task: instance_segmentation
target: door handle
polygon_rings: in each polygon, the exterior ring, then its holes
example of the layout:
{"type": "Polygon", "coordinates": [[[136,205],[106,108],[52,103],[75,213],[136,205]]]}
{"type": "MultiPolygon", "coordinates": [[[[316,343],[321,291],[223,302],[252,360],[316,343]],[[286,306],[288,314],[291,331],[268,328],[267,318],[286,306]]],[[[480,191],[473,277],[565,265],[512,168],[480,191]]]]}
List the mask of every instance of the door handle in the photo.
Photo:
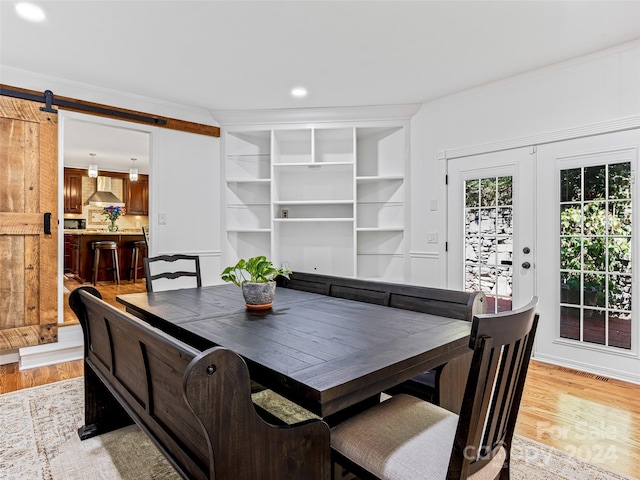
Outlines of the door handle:
{"type": "Polygon", "coordinates": [[[46,235],[50,235],[51,233],[51,213],[47,211],[44,215],[43,223],[44,233],[46,235]]]}
{"type": "Polygon", "coordinates": [[[522,268],[527,269],[529,269],[531,266],[532,265],[528,262],[523,262],[522,264],[522,268]]]}
{"type": "Polygon", "coordinates": [[[501,265],[511,265],[513,264],[511,260],[502,260],[501,263],[501,265]]]}

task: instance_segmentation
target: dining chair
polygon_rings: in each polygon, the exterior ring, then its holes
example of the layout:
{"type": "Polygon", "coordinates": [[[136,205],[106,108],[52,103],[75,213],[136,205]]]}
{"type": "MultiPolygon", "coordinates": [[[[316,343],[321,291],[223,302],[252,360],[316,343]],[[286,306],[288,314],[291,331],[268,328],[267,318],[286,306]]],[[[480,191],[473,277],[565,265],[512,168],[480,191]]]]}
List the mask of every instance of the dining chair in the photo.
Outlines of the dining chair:
{"type": "MultiPolygon", "coordinates": [[[[385,393],[396,395],[402,393],[408,394],[430,402],[440,406],[450,409],[452,405],[445,405],[446,402],[442,402],[441,387],[441,376],[444,368],[452,368],[452,362],[421,373],[414,377],[385,391],[385,393]]],[[[472,321],[473,317],[478,314],[484,314],[487,310],[487,304],[486,295],[480,291],[473,292],[453,292],[459,296],[467,294],[469,308],[466,310],[450,310],[444,315],[453,318],[463,320],[472,321]]],[[[435,313],[430,308],[430,303],[416,302],[411,309],[417,311],[421,311],[425,313],[435,313]]],[[[461,369],[466,368],[468,364],[463,362],[464,367],[457,365],[455,371],[450,370],[450,374],[459,374],[461,369]]]]}
{"type": "Polygon", "coordinates": [[[147,248],[147,252],[150,252],[149,246],[150,234],[149,230],[149,226],[141,226],[144,238],[145,243],[147,248]]]}
{"type": "Polygon", "coordinates": [[[331,432],[332,455],[335,471],[343,468],[363,479],[381,479],[388,480],[411,479],[435,480],[450,479],[508,479],[511,444],[538,321],[535,311],[538,300],[535,296],[527,306],[517,310],[495,314],[474,315],[469,345],[474,353],[468,377],[460,415],[406,394],[395,395],[334,427],[331,432]]]}
{"type": "Polygon", "coordinates": [[[144,263],[147,291],[150,292],[180,288],[187,288],[193,286],[202,287],[199,256],[179,254],[173,255],[163,255],[145,258],[144,263]],[[190,277],[196,280],[194,282],[177,282],[178,278],[190,277]]]}

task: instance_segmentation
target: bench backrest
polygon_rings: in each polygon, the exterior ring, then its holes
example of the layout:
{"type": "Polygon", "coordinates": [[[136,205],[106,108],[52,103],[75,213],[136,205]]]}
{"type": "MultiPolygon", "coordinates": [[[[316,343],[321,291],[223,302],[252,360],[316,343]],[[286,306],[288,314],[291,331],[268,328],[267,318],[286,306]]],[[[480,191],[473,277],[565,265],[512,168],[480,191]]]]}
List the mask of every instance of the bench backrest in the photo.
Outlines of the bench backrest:
{"type": "Polygon", "coordinates": [[[134,420],[151,438],[183,477],[194,479],[220,478],[249,479],[303,478],[328,479],[330,474],[329,428],[325,423],[317,420],[298,427],[285,428],[268,424],[259,417],[251,399],[250,382],[247,366],[240,356],[220,346],[200,352],[129,314],[117,309],[98,298],[99,293],[91,287],[81,287],[71,293],[70,302],[82,325],[85,336],[85,367],[93,370],[134,420]]]}
{"type": "Polygon", "coordinates": [[[461,320],[471,321],[474,315],[486,313],[486,296],[480,291],[468,292],[409,285],[374,281],[317,274],[294,272],[289,279],[278,277],[278,285],[288,288],[380,305],[438,315],[461,320]]]}

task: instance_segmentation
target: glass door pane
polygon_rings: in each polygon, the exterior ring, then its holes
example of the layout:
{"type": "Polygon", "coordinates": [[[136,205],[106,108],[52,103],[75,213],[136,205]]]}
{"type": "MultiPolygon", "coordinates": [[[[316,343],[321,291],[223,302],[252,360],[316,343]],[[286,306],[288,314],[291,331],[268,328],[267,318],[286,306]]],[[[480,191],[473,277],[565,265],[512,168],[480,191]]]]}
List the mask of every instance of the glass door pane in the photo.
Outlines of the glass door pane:
{"type": "Polygon", "coordinates": [[[513,176],[498,176],[465,180],[465,203],[464,207],[465,217],[464,233],[465,239],[465,258],[464,263],[465,291],[482,290],[487,297],[487,312],[494,312],[512,310],[513,274],[513,202],[512,194],[513,176]]]}
{"type": "Polygon", "coordinates": [[[631,180],[631,162],[623,162],[565,169],[560,171],[560,273],[560,337],[573,340],[626,349],[631,349],[632,272],[631,267],[632,225],[631,180]]]}

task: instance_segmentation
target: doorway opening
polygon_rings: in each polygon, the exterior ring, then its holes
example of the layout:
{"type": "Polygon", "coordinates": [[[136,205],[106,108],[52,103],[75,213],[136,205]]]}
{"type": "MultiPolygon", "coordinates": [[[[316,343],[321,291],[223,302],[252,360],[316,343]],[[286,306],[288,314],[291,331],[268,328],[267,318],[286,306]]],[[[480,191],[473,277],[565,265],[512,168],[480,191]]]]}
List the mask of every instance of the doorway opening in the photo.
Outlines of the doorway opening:
{"type": "Polygon", "coordinates": [[[106,301],[118,306],[115,301],[116,295],[146,291],[142,258],[148,253],[143,249],[138,260],[137,281],[133,282],[132,262],[134,247],[133,242],[144,240],[142,228],[149,225],[149,188],[151,128],[116,120],[68,112],[61,112],[59,144],[61,219],[59,258],[61,311],[60,316],[64,323],[76,323],[76,318],[68,306],[68,295],[73,289],[83,285],[92,285],[93,248],[91,242],[104,240],[117,242],[119,285],[113,280],[111,272],[102,269],[103,265],[113,267],[110,255],[100,255],[101,264],[96,286],[106,301]],[[125,211],[114,223],[118,231],[109,231],[112,223],[104,208],[116,207],[125,211]],[[103,190],[106,184],[110,195],[109,205],[101,201],[95,193],[103,190]],[[89,176],[89,167],[97,164],[98,178],[89,176]]]}

